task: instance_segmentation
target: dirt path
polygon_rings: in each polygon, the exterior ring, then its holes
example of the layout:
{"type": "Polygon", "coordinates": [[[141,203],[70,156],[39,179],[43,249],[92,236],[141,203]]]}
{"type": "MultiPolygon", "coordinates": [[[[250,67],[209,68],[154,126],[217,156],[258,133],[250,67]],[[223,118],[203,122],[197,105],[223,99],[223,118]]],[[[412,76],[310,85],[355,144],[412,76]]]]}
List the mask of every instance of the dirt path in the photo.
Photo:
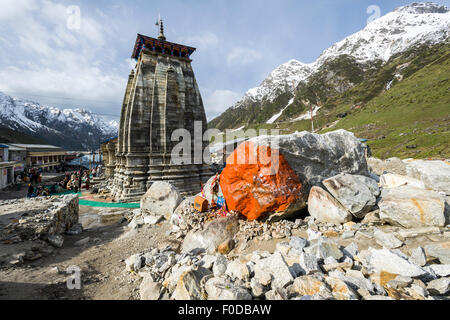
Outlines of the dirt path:
{"type": "MultiPolygon", "coordinates": [[[[108,226],[96,227],[85,230],[82,234],[74,236],[66,235],[63,247],[55,250],[51,255],[42,258],[33,262],[26,262],[22,265],[14,267],[0,268],[0,299],[42,299],[46,300],[59,299],[138,299],[139,295],[135,289],[139,285],[125,271],[124,260],[133,254],[150,248],[163,246],[168,244],[171,239],[165,236],[170,227],[167,222],[157,226],[143,228],[129,232],[126,223],[120,221],[108,226]],[[83,284],[81,290],[67,290],[67,280],[72,276],[65,271],[71,266],[78,266],[81,270],[81,279],[83,284]],[[90,237],[89,243],[84,246],[76,246],[75,242],[90,237]]],[[[13,250],[17,252],[31,248],[36,243],[29,242],[13,245],[0,245],[0,252],[5,252],[13,250]]],[[[92,215],[94,211],[103,210],[86,207],[80,207],[80,219],[85,215],[92,215]]]]}

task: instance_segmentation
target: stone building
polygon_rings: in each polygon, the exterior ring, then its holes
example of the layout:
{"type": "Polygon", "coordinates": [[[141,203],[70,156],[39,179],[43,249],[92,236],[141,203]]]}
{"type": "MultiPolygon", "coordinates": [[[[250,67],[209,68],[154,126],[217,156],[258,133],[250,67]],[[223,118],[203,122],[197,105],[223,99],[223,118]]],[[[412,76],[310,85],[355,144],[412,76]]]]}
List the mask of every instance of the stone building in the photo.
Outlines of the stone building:
{"type": "Polygon", "coordinates": [[[101,151],[103,162],[103,163],[105,170],[105,177],[108,178],[113,178],[115,172],[114,172],[116,165],[116,154],[118,137],[116,137],[102,143],[101,146],[101,151]]]}
{"type": "Polygon", "coordinates": [[[202,100],[192,67],[190,57],[196,49],[191,47],[166,41],[161,20],[160,24],[160,34],[157,39],[138,34],[132,56],[138,63],[129,76],[122,109],[117,146],[116,161],[113,190],[113,196],[120,201],[134,201],[139,199],[155,181],[166,181],[177,187],[182,194],[193,194],[199,192],[202,183],[211,176],[210,167],[204,163],[202,156],[195,153],[185,156],[184,163],[175,163],[171,156],[172,150],[180,141],[172,142],[172,133],[177,129],[185,129],[190,133],[191,151],[196,146],[200,145],[201,152],[207,148],[208,141],[203,141],[202,136],[207,129],[207,122],[202,100]],[[197,135],[194,134],[194,127],[201,132],[196,131],[197,135]]]}

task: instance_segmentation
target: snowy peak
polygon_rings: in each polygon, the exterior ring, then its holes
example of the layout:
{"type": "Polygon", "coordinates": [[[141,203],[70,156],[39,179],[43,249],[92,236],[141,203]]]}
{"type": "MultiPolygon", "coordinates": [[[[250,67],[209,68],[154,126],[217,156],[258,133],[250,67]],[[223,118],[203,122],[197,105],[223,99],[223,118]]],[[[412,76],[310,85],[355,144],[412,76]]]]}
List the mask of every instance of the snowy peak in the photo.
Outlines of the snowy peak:
{"type": "Polygon", "coordinates": [[[322,53],[314,63],[308,64],[293,60],[279,66],[265,79],[259,87],[251,89],[245,94],[242,100],[235,104],[233,108],[238,108],[247,103],[267,101],[273,102],[281,93],[293,92],[300,82],[307,81],[308,77],[315,73],[326,62],[343,55],[348,55],[356,59],[360,63],[366,63],[378,60],[386,62],[393,56],[417,45],[426,44],[436,44],[450,39],[450,11],[447,7],[429,2],[424,3],[414,3],[398,8],[382,17],[371,22],[362,30],[333,45],[322,53]]]}
{"type": "MultiPolygon", "coordinates": [[[[85,108],[69,109],[59,109],[55,107],[44,106],[36,102],[13,98],[0,92],[0,122],[1,126],[29,134],[35,136],[42,136],[42,134],[50,132],[75,140],[86,148],[94,147],[95,137],[99,139],[109,138],[117,135],[118,125],[117,121],[107,121],[102,116],[94,114],[85,108]],[[83,139],[88,136],[92,138],[92,142],[86,143],[83,139]]],[[[48,140],[52,140],[50,135],[48,140]]]]}
{"type": "Polygon", "coordinates": [[[277,98],[279,94],[286,92],[293,92],[300,82],[306,79],[311,73],[312,69],[309,65],[293,59],[284,64],[281,65],[271,72],[271,74],[264,80],[260,86],[249,90],[241,101],[237,103],[235,107],[239,107],[242,103],[250,101],[252,102],[266,100],[272,101],[277,98]]]}
{"type": "Polygon", "coordinates": [[[424,3],[412,3],[412,4],[397,8],[394,12],[413,14],[419,14],[440,13],[445,13],[450,12],[448,8],[442,5],[437,4],[432,2],[428,2],[424,3]]]}
{"type": "Polygon", "coordinates": [[[448,8],[430,3],[416,3],[399,8],[378,19],[371,22],[362,30],[335,44],[324,52],[314,64],[318,67],[328,60],[341,55],[348,55],[352,56],[359,62],[363,63],[376,60],[381,60],[386,62],[394,55],[403,52],[416,45],[428,43],[435,44],[447,40],[450,36],[450,12],[448,8]]]}

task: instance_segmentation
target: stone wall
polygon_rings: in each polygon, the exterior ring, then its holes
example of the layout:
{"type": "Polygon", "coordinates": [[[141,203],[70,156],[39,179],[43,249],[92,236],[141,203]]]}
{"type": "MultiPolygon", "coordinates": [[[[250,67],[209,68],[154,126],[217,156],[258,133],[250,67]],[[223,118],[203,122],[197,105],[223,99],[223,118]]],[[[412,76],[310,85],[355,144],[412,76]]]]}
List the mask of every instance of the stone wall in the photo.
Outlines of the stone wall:
{"type": "Polygon", "coordinates": [[[78,223],[79,215],[78,195],[67,195],[62,197],[27,199],[16,200],[0,203],[0,240],[7,242],[14,242],[39,239],[46,240],[49,236],[62,234],[78,223]]]}

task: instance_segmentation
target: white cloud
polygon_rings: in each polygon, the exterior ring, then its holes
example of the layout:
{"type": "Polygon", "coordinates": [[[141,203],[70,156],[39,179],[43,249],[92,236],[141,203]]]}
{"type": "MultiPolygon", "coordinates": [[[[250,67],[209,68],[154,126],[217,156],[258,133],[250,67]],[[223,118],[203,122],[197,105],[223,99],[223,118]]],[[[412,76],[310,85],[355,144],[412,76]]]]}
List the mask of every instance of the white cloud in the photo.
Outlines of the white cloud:
{"type": "Polygon", "coordinates": [[[228,90],[214,90],[211,94],[207,94],[204,100],[204,106],[209,121],[221,114],[237,102],[242,98],[242,94],[228,90]]]}
{"type": "Polygon", "coordinates": [[[230,52],[227,57],[227,61],[228,65],[247,65],[255,62],[261,59],[262,55],[257,51],[251,48],[235,47],[230,52]]]}
{"type": "Polygon", "coordinates": [[[0,21],[11,21],[16,19],[19,17],[23,16],[24,13],[30,10],[35,10],[37,7],[36,1],[32,0],[0,0],[0,21]]]}
{"type": "MultiPolygon", "coordinates": [[[[119,113],[122,99],[126,84],[126,78],[109,70],[120,68],[112,58],[114,54],[113,48],[107,47],[106,43],[111,36],[109,29],[96,17],[89,16],[89,12],[81,10],[81,28],[77,30],[70,30],[67,26],[68,13],[66,6],[47,0],[0,0],[0,29],[4,38],[2,42],[13,44],[7,51],[9,56],[0,58],[0,63],[4,61],[3,65],[0,64],[0,91],[52,96],[83,100],[117,101],[118,110],[114,113],[119,113]],[[115,68],[109,68],[113,63],[115,68]],[[10,65],[13,60],[15,65],[10,65]]],[[[129,62],[123,59],[122,67],[128,69],[129,62]]],[[[100,109],[106,105],[104,103],[95,106],[100,109]]],[[[93,107],[94,103],[88,107],[93,107]]]]}
{"type": "Polygon", "coordinates": [[[200,49],[205,49],[217,46],[219,43],[219,39],[216,34],[215,34],[211,32],[207,32],[202,34],[193,36],[182,40],[184,42],[196,47],[200,49]]]}

